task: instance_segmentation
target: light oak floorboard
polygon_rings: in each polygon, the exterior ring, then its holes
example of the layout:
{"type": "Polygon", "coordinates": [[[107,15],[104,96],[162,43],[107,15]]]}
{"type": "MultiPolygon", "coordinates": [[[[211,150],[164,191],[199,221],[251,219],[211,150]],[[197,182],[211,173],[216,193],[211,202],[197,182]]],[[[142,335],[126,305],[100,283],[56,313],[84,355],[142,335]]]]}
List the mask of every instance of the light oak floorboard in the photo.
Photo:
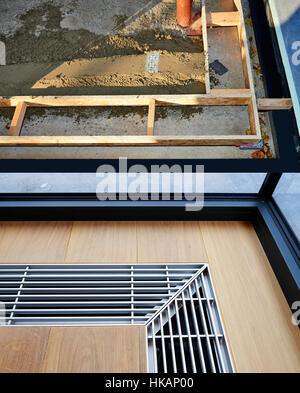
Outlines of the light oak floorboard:
{"type": "Polygon", "coordinates": [[[72,231],[65,260],[65,263],[121,263],[137,263],[136,240],[136,230],[134,222],[75,222],[72,231]]]}
{"type": "Polygon", "coordinates": [[[40,372],[42,367],[43,361],[50,331],[50,328],[44,327],[0,327],[0,373],[33,373],[40,372]]]}
{"type": "Polygon", "coordinates": [[[77,372],[120,373],[141,372],[140,363],[140,330],[146,328],[137,326],[119,327],[111,326],[109,327],[59,327],[51,328],[50,335],[43,368],[43,372],[64,372],[69,373],[77,372]]]}
{"type": "Polygon", "coordinates": [[[201,233],[197,222],[137,222],[138,263],[200,263],[207,262],[207,257],[201,233]]]}
{"type": "Polygon", "coordinates": [[[242,372],[300,372],[300,336],[299,331],[291,322],[291,312],[251,223],[241,222],[207,222],[200,225],[210,265],[213,280],[224,321],[237,371],[242,372]]]}
{"type": "Polygon", "coordinates": [[[4,222],[0,224],[0,259],[1,263],[63,263],[72,227],[72,223],[66,222],[4,222]]]}

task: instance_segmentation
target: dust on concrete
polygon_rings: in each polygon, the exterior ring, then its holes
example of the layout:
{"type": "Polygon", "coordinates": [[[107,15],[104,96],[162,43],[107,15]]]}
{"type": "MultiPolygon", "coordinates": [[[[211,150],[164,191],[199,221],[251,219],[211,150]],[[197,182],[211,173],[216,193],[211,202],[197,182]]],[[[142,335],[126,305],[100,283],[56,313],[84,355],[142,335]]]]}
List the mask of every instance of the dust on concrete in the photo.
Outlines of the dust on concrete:
{"type": "Polygon", "coordinates": [[[214,88],[218,86],[219,84],[220,86],[220,81],[215,72],[210,66],[209,68],[209,72],[210,82],[211,88],[214,88]]]}
{"type": "Polygon", "coordinates": [[[203,113],[203,107],[197,106],[174,106],[172,107],[158,107],[157,106],[155,115],[156,119],[165,119],[169,117],[170,113],[170,112],[179,113],[180,113],[180,119],[184,119],[188,120],[195,115],[203,113]]]}
{"type": "MultiPolygon", "coordinates": [[[[2,83],[0,87],[0,95],[52,95],[103,94],[107,95],[136,94],[200,94],[205,92],[205,63],[202,40],[198,38],[179,37],[153,30],[139,32],[133,37],[118,35],[107,37],[88,50],[84,49],[83,57],[62,62],[58,61],[59,56],[50,51],[42,54],[42,59],[50,59],[54,61],[45,63],[37,62],[15,64],[4,67],[0,70],[0,79],[2,83]],[[154,74],[145,73],[146,55],[153,51],[160,52],[159,72],[154,74]]],[[[30,52],[31,60],[36,59],[36,54],[30,52]]],[[[24,58],[22,50],[18,54],[24,58]]],[[[63,41],[58,44],[63,45],[63,41]]],[[[41,39],[40,35],[37,40],[41,39]]]]}
{"type": "MultiPolygon", "coordinates": [[[[74,120],[76,123],[80,123],[81,120],[95,118],[101,118],[101,116],[107,116],[108,119],[125,118],[132,116],[139,115],[141,119],[147,119],[148,113],[148,107],[138,106],[134,107],[89,107],[85,108],[77,107],[64,107],[56,108],[28,107],[25,114],[26,121],[30,121],[36,118],[41,119],[46,118],[50,115],[55,116],[67,117],[74,120]]],[[[180,119],[189,119],[195,115],[203,113],[203,107],[197,106],[173,106],[175,107],[157,106],[155,113],[155,118],[156,120],[168,118],[172,112],[180,114],[180,119]]],[[[6,127],[8,130],[14,113],[15,108],[6,108],[2,107],[0,110],[0,118],[4,119],[6,123],[6,127]]]]}
{"type": "Polygon", "coordinates": [[[99,40],[88,48],[85,53],[85,57],[90,58],[108,57],[112,56],[121,55],[142,54],[151,51],[166,51],[170,53],[182,52],[193,53],[203,52],[203,44],[201,40],[199,40],[184,36],[179,37],[171,34],[162,33],[158,30],[150,29],[137,32],[136,34],[126,36],[121,34],[117,34],[113,36],[107,36],[99,37],[99,40]]]}
{"type": "Polygon", "coordinates": [[[57,60],[72,59],[75,51],[83,56],[85,51],[85,47],[95,38],[95,34],[83,29],[74,31],[61,28],[60,23],[62,16],[61,11],[59,6],[54,6],[50,2],[30,10],[25,14],[20,16],[21,26],[14,35],[2,38],[6,45],[7,55],[7,64],[17,64],[31,62],[48,62],[57,60]]]}
{"type": "MultiPolygon", "coordinates": [[[[1,40],[5,42],[7,51],[7,64],[16,64],[32,62],[43,63],[71,60],[75,58],[92,58],[107,57],[119,55],[141,54],[153,50],[183,51],[190,52],[199,51],[199,46],[194,44],[192,40],[187,37],[179,36],[172,36],[154,29],[144,30],[140,31],[136,34],[126,35],[118,34],[111,36],[98,35],[87,30],[82,29],[76,30],[70,30],[61,27],[62,13],[59,6],[54,6],[50,2],[30,10],[19,18],[23,24],[15,33],[14,35],[6,37],[2,35],[1,40]]],[[[121,29],[127,17],[126,15],[115,15],[115,21],[117,30],[121,29]]]]}
{"type": "Polygon", "coordinates": [[[141,29],[129,32],[125,30],[121,33],[127,19],[127,15],[116,14],[113,19],[115,34],[103,36],[83,29],[72,30],[61,27],[62,14],[61,7],[48,2],[31,9],[19,17],[22,24],[13,35],[0,38],[5,42],[7,50],[7,66],[0,68],[0,95],[6,96],[17,95],[63,95],[102,94],[106,95],[135,94],[197,94],[205,92],[205,71],[203,47],[202,39],[186,37],[180,31],[168,32],[157,27],[145,26],[141,29]],[[159,73],[154,74],[145,73],[146,54],[153,51],[157,51],[161,53],[159,73]],[[102,67],[96,67],[92,68],[94,59],[102,59],[102,67]],[[89,66],[93,71],[84,72],[89,66]],[[77,65],[79,72],[75,72],[77,65]]]}
{"type": "Polygon", "coordinates": [[[126,27],[125,23],[128,18],[128,16],[124,14],[116,14],[115,16],[114,14],[115,27],[114,25],[113,31],[118,31],[126,27]]]}
{"type": "Polygon", "coordinates": [[[14,107],[0,107],[0,117],[1,117],[8,121],[12,119],[15,109],[14,107]]]}
{"type": "Polygon", "coordinates": [[[196,74],[190,74],[188,75],[178,72],[167,71],[169,72],[159,72],[153,75],[146,73],[122,74],[118,72],[111,74],[103,74],[88,76],[69,77],[64,75],[60,75],[56,78],[52,79],[43,79],[36,84],[36,88],[40,89],[44,88],[48,90],[55,87],[56,91],[63,89],[62,94],[68,94],[80,93],[80,88],[85,89],[90,88],[90,92],[101,94],[132,94],[136,95],[145,94],[182,94],[186,93],[195,94],[205,93],[205,87],[203,77],[196,74]]]}

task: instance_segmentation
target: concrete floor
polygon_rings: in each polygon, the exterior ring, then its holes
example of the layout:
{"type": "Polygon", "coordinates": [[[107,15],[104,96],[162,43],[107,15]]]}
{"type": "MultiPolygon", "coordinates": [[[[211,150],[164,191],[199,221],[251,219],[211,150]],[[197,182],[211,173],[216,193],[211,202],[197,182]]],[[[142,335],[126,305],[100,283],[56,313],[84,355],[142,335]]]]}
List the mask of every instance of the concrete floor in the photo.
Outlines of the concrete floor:
{"type": "MultiPolygon", "coordinates": [[[[163,32],[181,35],[183,30],[176,25],[176,0],[134,0],[129,1],[107,0],[54,0],[50,2],[46,0],[10,1],[2,0],[0,4],[0,40],[5,41],[17,36],[22,29],[25,14],[32,12],[38,7],[55,6],[61,10],[60,28],[52,26],[47,12],[39,16],[38,23],[31,26],[33,43],[42,34],[46,33],[51,37],[58,32],[64,38],[69,32],[88,32],[91,36],[91,46],[96,42],[98,36],[112,35],[117,32],[126,35],[145,29],[158,29],[163,32]]],[[[115,116],[110,109],[96,108],[76,108],[52,109],[28,109],[23,126],[22,135],[146,135],[147,114],[146,110],[127,112],[115,116]]],[[[44,148],[32,147],[0,148],[0,158],[116,158],[121,156],[131,158],[251,158],[252,151],[243,151],[236,147],[206,147],[151,147],[147,148],[123,147],[112,147],[44,148]]],[[[244,135],[249,126],[249,122],[246,108],[200,108],[187,115],[180,110],[168,109],[159,110],[155,125],[156,135],[219,134],[244,135]]],[[[215,30],[209,30],[210,63],[218,58],[231,70],[222,77],[218,77],[219,88],[242,88],[243,83],[240,62],[240,55],[237,45],[236,32],[227,28],[224,34],[215,30]],[[223,45],[229,41],[233,42],[233,49],[229,57],[223,45]]],[[[7,135],[7,130],[13,111],[0,108],[0,135],[7,135]]],[[[266,134],[274,157],[274,147],[267,116],[266,119],[266,134]]],[[[258,97],[262,97],[264,93],[263,85],[259,81],[256,85],[258,97]]],[[[247,24],[248,34],[253,36],[251,25],[247,24]]],[[[248,15],[247,0],[245,0],[245,14],[248,15]]],[[[13,60],[12,56],[7,52],[7,59],[13,60]]],[[[195,2],[195,10],[199,7],[199,3],[195,2]]],[[[213,5],[218,8],[218,1],[213,5]]],[[[226,0],[226,4],[232,3],[226,0]]]]}

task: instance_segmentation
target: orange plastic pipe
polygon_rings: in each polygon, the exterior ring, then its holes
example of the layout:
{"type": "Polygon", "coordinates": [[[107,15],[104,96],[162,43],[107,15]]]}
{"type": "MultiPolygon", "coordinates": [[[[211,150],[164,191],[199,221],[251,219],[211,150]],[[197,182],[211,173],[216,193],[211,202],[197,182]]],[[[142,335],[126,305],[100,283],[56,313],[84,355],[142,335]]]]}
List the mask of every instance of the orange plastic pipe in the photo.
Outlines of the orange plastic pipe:
{"type": "Polygon", "coordinates": [[[184,27],[188,27],[191,25],[192,21],[192,6],[193,0],[177,0],[177,22],[180,26],[184,27]]]}

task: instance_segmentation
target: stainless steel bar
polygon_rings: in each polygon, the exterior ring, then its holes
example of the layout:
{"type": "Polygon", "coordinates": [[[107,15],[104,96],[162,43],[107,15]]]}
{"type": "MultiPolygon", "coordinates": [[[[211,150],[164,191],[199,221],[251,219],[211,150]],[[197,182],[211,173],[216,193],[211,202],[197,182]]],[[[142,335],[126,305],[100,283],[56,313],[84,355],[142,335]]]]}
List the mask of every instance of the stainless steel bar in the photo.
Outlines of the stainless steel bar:
{"type": "MultiPolygon", "coordinates": [[[[113,275],[108,273],[107,275],[101,274],[81,274],[81,273],[77,275],[75,274],[59,274],[61,275],[55,274],[38,274],[32,273],[27,277],[32,278],[68,278],[66,277],[73,278],[79,277],[81,278],[85,277],[89,278],[93,277],[94,278],[102,277],[103,278],[114,278],[118,277],[123,278],[128,278],[129,281],[131,276],[130,274],[121,274],[113,275]]],[[[5,274],[0,276],[2,277],[0,278],[22,278],[23,276],[22,274],[18,275],[5,274]]],[[[171,276],[175,278],[180,277],[190,277],[190,273],[183,272],[180,274],[174,274],[171,276]]],[[[147,274],[147,277],[158,278],[164,278],[166,274],[147,274]]],[[[142,278],[146,276],[142,274],[135,274],[135,278],[141,277],[139,278],[142,278]]]]}
{"type": "MultiPolygon", "coordinates": [[[[91,301],[87,302],[87,301],[82,302],[78,301],[73,301],[67,302],[69,301],[55,302],[40,302],[36,301],[38,302],[18,302],[18,305],[46,305],[50,306],[53,305],[57,305],[61,306],[64,305],[75,305],[73,306],[81,305],[85,305],[88,307],[96,305],[116,305],[116,301],[103,301],[99,302],[95,301],[91,301]]],[[[153,301],[152,300],[146,301],[147,300],[143,301],[134,301],[133,300],[133,304],[138,305],[146,305],[150,304],[153,305],[153,301]]],[[[130,301],[118,301],[117,305],[130,305],[132,302],[130,301]]],[[[157,299],[156,304],[162,304],[166,301],[164,300],[158,300],[157,299]]],[[[6,305],[12,305],[16,304],[16,302],[5,302],[6,305]]],[[[154,306],[151,308],[148,309],[150,310],[155,309],[154,306]]]]}
{"type": "Polygon", "coordinates": [[[208,330],[204,314],[204,311],[202,301],[201,299],[197,280],[195,280],[194,283],[195,288],[197,295],[199,303],[200,316],[201,320],[204,330],[206,338],[207,347],[209,354],[209,359],[211,368],[213,373],[216,373],[216,370],[214,362],[213,357],[211,346],[211,342],[209,336],[208,330]]]}
{"type": "MultiPolygon", "coordinates": [[[[132,294],[131,298],[131,302],[135,301],[134,300],[134,296],[133,298],[134,292],[133,275],[133,266],[131,266],[131,296],[132,294]]],[[[134,322],[134,318],[133,320],[134,314],[134,312],[132,309],[131,314],[132,318],[131,323],[132,325],[134,322]]],[[[133,309],[133,304],[132,302],[131,307],[133,309]]]]}
{"type": "Polygon", "coordinates": [[[188,335],[188,340],[190,351],[190,355],[192,366],[193,373],[197,373],[197,370],[195,361],[193,345],[191,336],[189,320],[187,312],[187,310],[184,293],[186,292],[184,290],[181,294],[182,302],[183,300],[183,305],[184,317],[187,331],[188,335]]]}
{"type": "MultiPolygon", "coordinates": [[[[68,295],[63,294],[55,295],[56,294],[50,295],[43,294],[31,295],[25,295],[20,294],[19,298],[31,298],[33,297],[54,298],[71,297],[69,298],[76,297],[83,297],[81,298],[88,297],[106,297],[113,298],[111,297],[118,298],[125,297],[130,298],[130,293],[129,295],[125,294],[94,294],[96,295],[90,294],[76,294],[78,295],[66,294],[68,295]]],[[[159,294],[154,294],[150,293],[152,294],[134,294],[135,299],[136,298],[143,298],[141,297],[154,298],[169,297],[168,293],[163,295],[159,294]]],[[[14,295],[0,295],[0,298],[17,297],[14,295]]]]}
{"type": "MultiPolygon", "coordinates": [[[[195,338],[199,337],[197,336],[199,335],[193,334],[191,334],[190,337],[195,338]]],[[[181,337],[183,338],[187,338],[190,336],[183,334],[182,333],[181,337]]],[[[208,337],[204,334],[199,334],[200,335],[198,336],[203,338],[208,337]]],[[[178,335],[174,334],[176,335],[173,335],[173,338],[179,338],[180,336],[178,335]]],[[[161,335],[157,334],[156,333],[156,338],[161,338],[161,335]]],[[[169,335],[164,335],[165,338],[171,338],[171,336],[169,335]]],[[[208,336],[214,338],[216,336],[212,334],[210,335],[208,336]]],[[[219,339],[220,338],[224,337],[222,335],[218,335],[219,339]]],[[[150,338],[153,336],[149,336],[150,338]]]]}
{"type": "MultiPolygon", "coordinates": [[[[134,312],[138,314],[141,313],[148,313],[155,312],[155,309],[131,309],[133,308],[120,309],[116,308],[110,309],[97,308],[93,309],[89,308],[89,309],[85,308],[85,309],[76,308],[68,309],[56,309],[52,308],[44,309],[36,308],[38,309],[22,309],[18,308],[17,313],[18,314],[28,314],[47,313],[52,314],[75,313],[73,314],[85,312],[86,313],[115,313],[113,314],[120,313],[125,313],[133,317],[135,316],[131,314],[134,312]]],[[[145,314],[145,318],[148,319],[148,318],[145,314]]]]}
{"type": "Polygon", "coordinates": [[[193,319],[196,333],[198,346],[199,356],[199,358],[202,370],[203,373],[207,373],[206,368],[204,357],[201,340],[200,335],[197,318],[194,304],[194,300],[192,294],[191,286],[189,286],[188,289],[190,297],[190,301],[191,305],[193,319]]]}
{"type": "MultiPolygon", "coordinates": [[[[219,339],[217,338],[218,332],[216,327],[214,318],[212,314],[211,307],[211,305],[208,301],[207,306],[208,304],[208,310],[212,326],[213,332],[216,337],[216,340],[215,338],[217,348],[218,356],[219,359],[221,364],[221,371],[224,372],[225,372],[226,369],[224,363],[223,357],[220,346],[219,339]]],[[[205,278],[204,277],[203,273],[200,274],[202,275],[198,278],[201,280],[203,287],[203,291],[206,297],[207,295],[208,297],[208,292],[206,288],[205,278]]]]}
{"type": "Polygon", "coordinates": [[[153,320],[152,325],[152,340],[153,344],[154,358],[154,364],[155,368],[154,372],[157,373],[158,371],[157,357],[156,354],[157,356],[156,343],[155,334],[154,323],[155,323],[153,320]]]}
{"type": "MultiPolygon", "coordinates": [[[[14,320],[53,320],[51,319],[58,320],[66,320],[70,319],[74,320],[85,319],[83,320],[92,319],[99,319],[99,320],[103,319],[108,320],[119,319],[123,319],[130,320],[131,318],[130,316],[109,316],[105,317],[99,316],[71,316],[73,317],[65,316],[62,317],[60,316],[50,317],[52,316],[43,317],[37,316],[39,317],[18,317],[12,316],[14,317],[10,317],[7,319],[14,320]]],[[[147,319],[143,316],[137,316],[133,317],[134,320],[142,320],[147,319]]]]}
{"type": "Polygon", "coordinates": [[[163,363],[164,373],[166,373],[168,372],[167,367],[166,356],[165,341],[163,328],[162,313],[161,313],[159,317],[160,321],[161,340],[162,344],[162,351],[163,363]]]}
{"type": "Polygon", "coordinates": [[[186,363],[184,350],[182,334],[181,328],[181,324],[180,322],[178,306],[176,302],[175,301],[176,315],[177,324],[178,328],[179,336],[180,349],[182,364],[184,374],[185,373],[187,373],[186,363]]]}
{"type": "MultiPolygon", "coordinates": [[[[138,287],[140,288],[128,286],[127,288],[119,287],[118,288],[114,287],[104,287],[98,286],[96,287],[70,287],[66,288],[62,287],[46,287],[44,288],[40,287],[26,288],[22,287],[22,292],[49,291],[49,292],[56,291],[93,291],[112,291],[116,292],[121,291],[126,291],[130,293],[132,292],[148,291],[151,293],[156,292],[160,292],[163,294],[168,294],[169,291],[168,288],[148,287],[138,287]]],[[[14,292],[18,291],[18,288],[12,288],[9,287],[5,288],[0,288],[0,292],[14,291],[14,292]]]]}
{"type": "MultiPolygon", "coordinates": [[[[40,272],[49,271],[56,272],[54,271],[61,272],[67,272],[71,270],[76,272],[89,271],[106,271],[113,275],[114,272],[125,271],[130,270],[130,267],[133,266],[133,270],[141,272],[146,271],[151,271],[149,272],[158,271],[165,271],[165,265],[152,265],[152,267],[146,268],[139,265],[129,265],[123,268],[113,268],[117,265],[109,265],[109,268],[103,268],[108,265],[101,265],[104,267],[98,268],[88,267],[96,265],[83,265],[87,267],[81,268],[75,268],[74,265],[60,265],[69,268],[62,269],[64,268],[58,268],[56,264],[54,268],[46,268],[47,265],[41,265],[45,268],[36,268],[40,265],[31,265],[32,272],[40,272]]],[[[190,265],[186,265],[186,268],[174,267],[179,265],[168,265],[169,271],[179,271],[186,272],[188,271],[193,272],[197,272],[202,265],[200,264],[193,266],[191,269],[190,265]]],[[[0,267],[0,272],[11,271],[19,272],[25,269],[27,265],[16,265],[21,267],[19,268],[4,268],[0,267]]],[[[3,266],[16,266],[14,265],[0,265],[3,266]]],[[[79,264],[75,266],[80,266],[79,264]]]]}
{"type": "MultiPolygon", "coordinates": [[[[66,285],[77,284],[75,285],[83,284],[87,285],[90,284],[94,285],[103,284],[107,285],[120,284],[121,286],[126,285],[128,286],[131,285],[131,281],[106,281],[108,280],[100,281],[95,280],[91,281],[70,281],[72,280],[64,281],[57,280],[47,281],[42,281],[28,280],[25,285],[66,285]]],[[[135,281],[133,277],[133,284],[138,285],[150,284],[147,287],[151,286],[156,287],[161,284],[163,288],[168,287],[168,283],[164,280],[165,281],[160,281],[156,280],[148,281],[141,280],[135,281]]],[[[0,277],[0,285],[19,285],[21,281],[1,281],[1,275],[0,277]]],[[[185,281],[179,280],[169,280],[169,285],[181,284],[185,281]]]]}
{"type": "Polygon", "coordinates": [[[26,278],[27,272],[28,274],[29,266],[26,266],[25,272],[24,272],[22,280],[15,300],[15,305],[14,305],[12,310],[8,319],[8,325],[10,325],[12,321],[13,316],[16,309],[19,297],[21,293],[22,288],[26,278]]]}
{"type": "Polygon", "coordinates": [[[174,340],[172,323],[170,313],[170,306],[168,305],[167,309],[168,315],[168,319],[170,335],[171,347],[172,358],[173,370],[174,373],[177,373],[176,355],[175,353],[174,340]]]}

